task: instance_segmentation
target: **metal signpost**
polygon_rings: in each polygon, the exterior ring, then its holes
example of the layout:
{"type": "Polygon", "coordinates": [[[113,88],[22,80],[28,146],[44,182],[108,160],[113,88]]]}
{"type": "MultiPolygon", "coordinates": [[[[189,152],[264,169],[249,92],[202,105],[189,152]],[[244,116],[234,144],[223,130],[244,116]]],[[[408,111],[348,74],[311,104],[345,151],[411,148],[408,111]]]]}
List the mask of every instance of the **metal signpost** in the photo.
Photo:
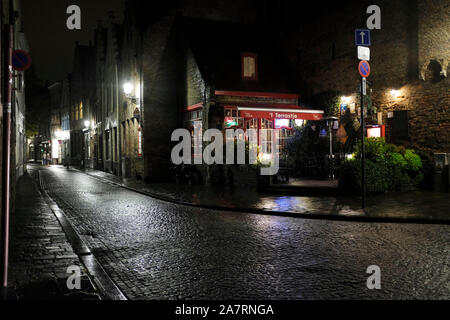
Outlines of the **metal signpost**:
{"type": "Polygon", "coordinates": [[[361,29],[357,29],[355,32],[355,44],[357,47],[357,55],[359,60],[361,60],[358,66],[358,70],[361,76],[360,98],[361,108],[360,107],[361,113],[361,177],[362,199],[362,209],[365,209],[366,203],[366,194],[365,171],[365,130],[364,107],[364,97],[366,94],[366,79],[370,74],[371,71],[369,62],[370,58],[370,49],[367,47],[371,45],[370,30],[361,29]]]}
{"type": "Polygon", "coordinates": [[[8,68],[9,69],[8,74],[9,79],[8,84],[8,100],[7,109],[4,116],[5,119],[4,134],[5,139],[4,144],[5,149],[4,156],[4,175],[2,183],[3,183],[3,197],[4,201],[2,210],[1,233],[1,246],[0,250],[1,270],[1,274],[0,276],[3,290],[5,290],[8,285],[9,244],[10,205],[10,175],[11,165],[10,161],[11,155],[11,121],[12,105],[14,105],[13,84],[13,80],[16,76],[13,71],[25,71],[31,67],[31,57],[26,51],[20,50],[13,50],[14,44],[14,34],[13,25],[9,25],[9,44],[7,60],[8,68]]]}

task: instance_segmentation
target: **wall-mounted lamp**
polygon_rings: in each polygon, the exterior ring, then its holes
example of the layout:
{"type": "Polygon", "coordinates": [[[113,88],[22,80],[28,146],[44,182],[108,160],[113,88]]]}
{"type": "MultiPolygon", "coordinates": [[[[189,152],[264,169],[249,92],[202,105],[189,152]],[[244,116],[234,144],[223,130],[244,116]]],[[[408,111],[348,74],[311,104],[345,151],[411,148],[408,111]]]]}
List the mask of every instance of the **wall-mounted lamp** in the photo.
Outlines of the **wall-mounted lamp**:
{"type": "Polygon", "coordinates": [[[398,98],[400,95],[400,90],[398,90],[392,89],[390,92],[393,98],[398,98]]]}
{"type": "Polygon", "coordinates": [[[84,120],[84,124],[86,128],[88,128],[90,124],[90,121],[86,120],[85,122],[84,120]]]}
{"type": "Polygon", "coordinates": [[[139,100],[140,94],[140,86],[138,85],[135,90],[134,89],[134,87],[130,82],[126,82],[123,87],[125,96],[129,99],[131,99],[131,102],[135,104],[139,104],[140,98],[139,100]],[[134,93],[132,92],[135,91],[135,95],[131,94],[134,93]]]}
{"type": "Polygon", "coordinates": [[[127,95],[131,94],[131,93],[133,90],[133,86],[130,82],[126,82],[123,87],[124,91],[125,94],[127,95]]]}
{"type": "Polygon", "coordinates": [[[352,97],[348,96],[342,96],[341,99],[341,103],[346,104],[350,103],[352,99],[352,97]]]}

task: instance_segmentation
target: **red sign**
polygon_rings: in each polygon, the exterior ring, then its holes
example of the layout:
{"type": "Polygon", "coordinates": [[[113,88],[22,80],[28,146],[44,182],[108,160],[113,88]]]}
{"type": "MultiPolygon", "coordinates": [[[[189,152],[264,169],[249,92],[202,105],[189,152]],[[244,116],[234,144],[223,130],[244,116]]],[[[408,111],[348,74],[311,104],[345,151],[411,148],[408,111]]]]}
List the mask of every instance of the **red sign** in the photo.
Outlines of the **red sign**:
{"type": "Polygon", "coordinates": [[[290,111],[289,112],[283,111],[275,111],[269,110],[271,111],[255,110],[239,110],[241,117],[248,118],[264,118],[269,120],[280,119],[289,119],[296,120],[294,119],[309,120],[319,120],[323,118],[323,113],[317,112],[312,112],[309,110],[290,111]]]}
{"type": "Polygon", "coordinates": [[[366,61],[364,60],[359,63],[358,69],[361,76],[361,77],[365,78],[369,76],[371,71],[369,63],[366,61]]]}

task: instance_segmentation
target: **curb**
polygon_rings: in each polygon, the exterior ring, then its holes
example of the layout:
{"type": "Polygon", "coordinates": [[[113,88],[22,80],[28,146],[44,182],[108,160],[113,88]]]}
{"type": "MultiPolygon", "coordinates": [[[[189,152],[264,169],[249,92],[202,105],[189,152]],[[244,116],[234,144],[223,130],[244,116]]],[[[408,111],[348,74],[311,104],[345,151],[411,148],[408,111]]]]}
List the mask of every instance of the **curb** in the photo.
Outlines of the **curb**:
{"type": "Polygon", "coordinates": [[[75,253],[88,272],[90,280],[94,282],[102,300],[127,300],[127,298],[115,283],[109,276],[76,231],[62,209],[57,204],[48,194],[43,184],[40,173],[38,168],[37,173],[39,191],[47,204],[58,220],[69,242],[72,246],[75,253]]]}
{"type": "Polygon", "coordinates": [[[331,215],[310,213],[312,214],[293,213],[281,211],[274,211],[251,208],[237,207],[224,207],[212,205],[207,205],[201,204],[199,205],[188,202],[176,200],[172,198],[163,196],[159,194],[140,190],[125,185],[125,184],[112,181],[78,169],[71,168],[71,169],[90,176],[103,182],[112,184],[131,191],[163,201],[176,204],[193,207],[215,210],[231,212],[247,213],[295,218],[311,219],[318,220],[329,220],[336,221],[359,222],[384,223],[398,223],[421,224],[431,224],[450,225],[450,220],[438,219],[416,218],[384,217],[360,216],[331,215]]]}

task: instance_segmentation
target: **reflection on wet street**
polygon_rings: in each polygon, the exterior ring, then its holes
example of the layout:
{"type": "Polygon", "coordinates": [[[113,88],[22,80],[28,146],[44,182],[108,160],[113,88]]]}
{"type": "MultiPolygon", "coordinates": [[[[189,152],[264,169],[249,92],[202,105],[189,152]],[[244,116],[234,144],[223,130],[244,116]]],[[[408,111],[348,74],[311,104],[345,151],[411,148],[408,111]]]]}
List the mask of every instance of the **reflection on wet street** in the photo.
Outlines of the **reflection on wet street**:
{"type": "MultiPolygon", "coordinates": [[[[78,171],[55,167],[47,168],[38,167],[44,187],[66,214],[77,231],[110,276],[129,299],[375,299],[450,298],[448,256],[449,258],[450,227],[446,225],[434,225],[348,222],[306,219],[204,209],[165,202],[107,183],[78,171]],[[382,290],[369,290],[366,285],[368,265],[379,265],[382,273],[382,290]]],[[[306,209],[323,206],[327,201],[304,197],[267,197],[259,206],[284,209],[293,207],[306,209]]],[[[334,207],[342,205],[335,200],[325,205],[334,207]]],[[[243,199],[249,194],[241,189],[243,199]]],[[[231,201],[225,195],[222,201],[231,201]]],[[[207,196],[200,193],[198,197],[207,196]]]]}

